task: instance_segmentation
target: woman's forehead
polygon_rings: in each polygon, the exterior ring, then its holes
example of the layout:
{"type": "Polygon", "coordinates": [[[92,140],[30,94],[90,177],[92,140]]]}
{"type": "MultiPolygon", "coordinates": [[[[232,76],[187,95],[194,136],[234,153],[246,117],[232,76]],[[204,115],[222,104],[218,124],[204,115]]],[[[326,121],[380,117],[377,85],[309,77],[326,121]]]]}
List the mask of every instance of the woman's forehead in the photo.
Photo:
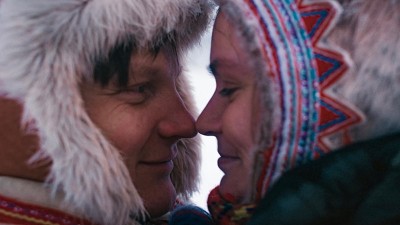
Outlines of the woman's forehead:
{"type": "Polygon", "coordinates": [[[230,21],[229,20],[226,14],[221,11],[217,13],[217,15],[213,29],[213,35],[217,34],[225,36],[230,39],[232,35],[237,32],[237,29],[235,25],[230,21]]]}
{"type": "Polygon", "coordinates": [[[249,59],[249,53],[244,46],[245,46],[244,39],[240,34],[239,28],[234,25],[227,17],[224,13],[220,12],[218,13],[216,21],[213,32],[212,41],[211,55],[210,60],[212,64],[222,64],[227,65],[232,64],[232,66],[236,64],[245,64],[249,59]]]}

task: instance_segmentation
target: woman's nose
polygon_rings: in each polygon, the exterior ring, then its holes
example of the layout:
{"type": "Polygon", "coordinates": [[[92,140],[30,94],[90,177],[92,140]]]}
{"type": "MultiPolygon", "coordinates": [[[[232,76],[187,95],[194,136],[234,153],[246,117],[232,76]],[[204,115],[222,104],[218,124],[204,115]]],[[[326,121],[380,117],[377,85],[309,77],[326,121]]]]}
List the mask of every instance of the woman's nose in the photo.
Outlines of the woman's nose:
{"type": "Polygon", "coordinates": [[[208,103],[204,109],[201,113],[196,122],[196,127],[199,133],[209,136],[215,136],[218,134],[217,133],[221,132],[221,126],[222,122],[221,120],[222,108],[223,106],[218,104],[214,96],[213,96],[208,103]]]}
{"type": "Polygon", "coordinates": [[[185,138],[190,138],[196,136],[197,132],[195,125],[195,120],[191,114],[185,106],[183,102],[178,95],[174,102],[168,106],[169,110],[167,108],[164,112],[166,116],[159,124],[159,131],[162,136],[170,138],[170,137],[185,138]]]}

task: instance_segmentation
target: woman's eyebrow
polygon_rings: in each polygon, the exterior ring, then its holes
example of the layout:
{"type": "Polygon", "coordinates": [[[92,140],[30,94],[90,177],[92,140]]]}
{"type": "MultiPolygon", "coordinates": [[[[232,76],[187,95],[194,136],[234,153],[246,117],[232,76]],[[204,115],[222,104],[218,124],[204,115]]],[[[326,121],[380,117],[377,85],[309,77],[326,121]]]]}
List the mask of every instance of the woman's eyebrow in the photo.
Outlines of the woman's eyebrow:
{"type": "Polygon", "coordinates": [[[220,75],[221,71],[225,71],[229,70],[231,71],[238,70],[242,70],[242,66],[240,65],[238,65],[238,63],[233,61],[229,59],[216,59],[212,61],[208,67],[209,72],[215,77],[221,76],[220,75]]]}
{"type": "Polygon", "coordinates": [[[207,69],[208,69],[208,72],[215,77],[217,76],[217,72],[216,69],[217,65],[217,61],[212,61],[214,62],[211,62],[207,69]]]}

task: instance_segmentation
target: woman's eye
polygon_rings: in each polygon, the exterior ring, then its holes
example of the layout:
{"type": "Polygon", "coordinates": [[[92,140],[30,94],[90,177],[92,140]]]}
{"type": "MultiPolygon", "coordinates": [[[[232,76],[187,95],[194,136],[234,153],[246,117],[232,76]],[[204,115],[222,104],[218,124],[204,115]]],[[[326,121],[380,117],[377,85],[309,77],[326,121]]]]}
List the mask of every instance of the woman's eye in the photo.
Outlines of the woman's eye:
{"type": "Polygon", "coordinates": [[[238,88],[223,88],[220,92],[219,90],[219,94],[224,97],[228,97],[235,93],[236,90],[237,92],[238,88]]]}

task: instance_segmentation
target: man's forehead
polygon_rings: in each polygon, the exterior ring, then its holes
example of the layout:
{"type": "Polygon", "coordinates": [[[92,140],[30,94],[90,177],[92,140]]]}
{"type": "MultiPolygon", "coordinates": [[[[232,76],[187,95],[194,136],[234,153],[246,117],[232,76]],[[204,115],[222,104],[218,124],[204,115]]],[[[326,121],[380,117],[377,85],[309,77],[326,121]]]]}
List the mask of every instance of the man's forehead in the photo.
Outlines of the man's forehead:
{"type": "Polygon", "coordinates": [[[160,51],[156,53],[147,52],[140,54],[135,54],[131,59],[131,66],[130,70],[132,71],[132,75],[139,74],[146,74],[155,75],[168,74],[174,76],[178,76],[181,72],[181,65],[177,54],[174,54],[171,52],[160,49],[160,51]]]}

